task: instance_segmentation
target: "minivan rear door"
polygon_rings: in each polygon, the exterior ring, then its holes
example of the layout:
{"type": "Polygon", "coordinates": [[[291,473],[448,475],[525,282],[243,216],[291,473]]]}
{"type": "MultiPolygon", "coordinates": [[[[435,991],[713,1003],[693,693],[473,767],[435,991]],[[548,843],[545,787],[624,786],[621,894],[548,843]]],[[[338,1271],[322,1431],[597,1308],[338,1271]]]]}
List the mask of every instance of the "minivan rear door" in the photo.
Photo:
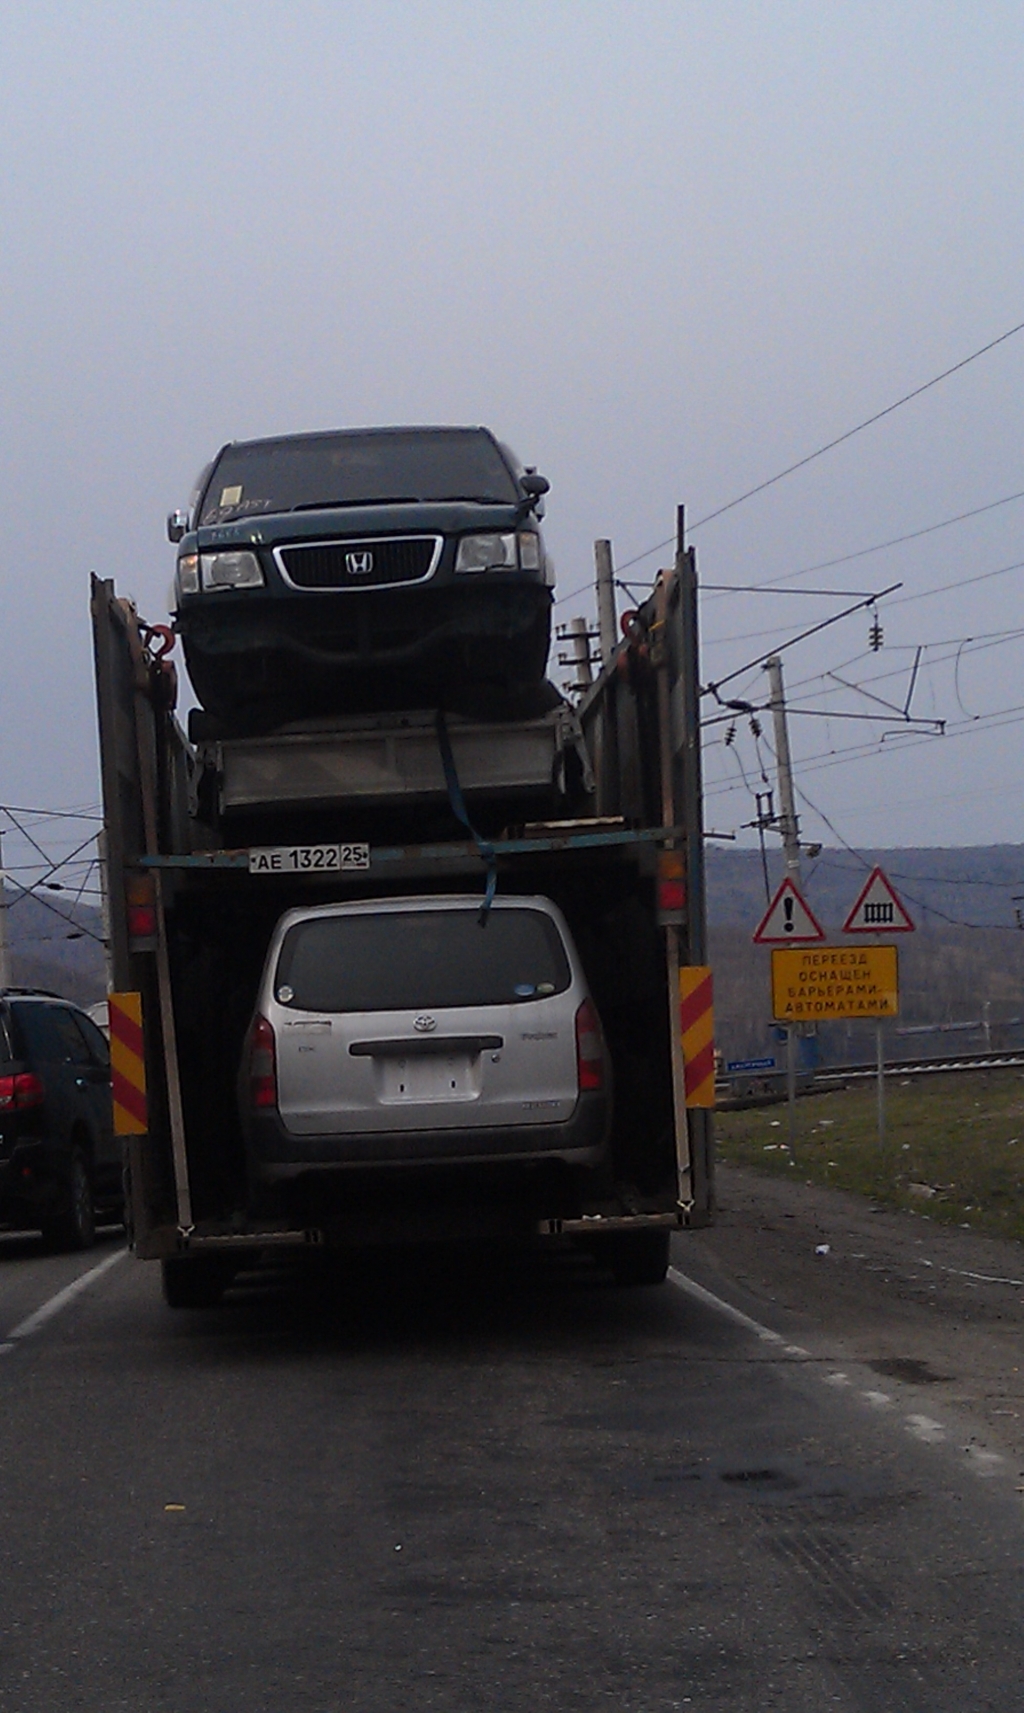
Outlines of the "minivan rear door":
{"type": "Polygon", "coordinates": [[[501,1127],[560,1122],[570,1117],[577,1100],[575,1013],[581,997],[559,925],[545,910],[509,902],[493,907],[484,926],[478,922],[478,906],[361,907],[308,918],[288,929],[277,964],[272,1018],[278,1045],[279,1111],[289,1132],[308,1135],[501,1127]]]}

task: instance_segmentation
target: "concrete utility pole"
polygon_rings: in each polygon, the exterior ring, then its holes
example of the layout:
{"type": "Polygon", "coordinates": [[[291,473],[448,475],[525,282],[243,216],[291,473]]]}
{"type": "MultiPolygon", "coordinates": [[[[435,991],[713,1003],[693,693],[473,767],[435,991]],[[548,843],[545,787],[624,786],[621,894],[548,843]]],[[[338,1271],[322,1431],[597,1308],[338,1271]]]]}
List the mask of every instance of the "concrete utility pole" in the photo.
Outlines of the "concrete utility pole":
{"type": "Polygon", "coordinates": [[[578,616],[569,620],[560,630],[559,639],[567,645],[567,651],[557,655],[558,664],[572,669],[574,678],[563,681],[563,688],[573,694],[581,695],[589,688],[593,681],[590,647],[591,635],[585,617],[578,616]]]}
{"type": "Polygon", "coordinates": [[[594,542],[600,655],[602,665],[606,665],[616,650],[618,639],[613,563],[611,541],[601,539],[594,542]]]}
{"type": "Polygon", "coordinates": [[[11,986],[12,977],[8,937],[7,900],[2,853],[2,836],[0,836],[0,990],[11,986]]]}
{"type": "MultiPolygon", "coordinates": [[[[802,889],[798,822],[796,814],[791,761],[784,695],[782,664],[778,656],[772,656],[765,663],[769,678],[771,694],[769,704],[773,719],[780,805],[779,828],[783,842],[787,875],[798,889],[802,889]]],[[[796,1030],[792,1024],[786,1027],[788,1127],[790,1157],[795,1159],[796,1105],[796,1030]]]]}
{"type": "Polygon", "coordinates": [[[791,760],[784,694],[782,664],[778,656],[772,656],[765,663],[769,678],[771,695],[769,704],[773,719],[780,805],[779,828],[783,843],[787,874],[799,888],[801,884],[799,825],[796,813],[791,760]]]}

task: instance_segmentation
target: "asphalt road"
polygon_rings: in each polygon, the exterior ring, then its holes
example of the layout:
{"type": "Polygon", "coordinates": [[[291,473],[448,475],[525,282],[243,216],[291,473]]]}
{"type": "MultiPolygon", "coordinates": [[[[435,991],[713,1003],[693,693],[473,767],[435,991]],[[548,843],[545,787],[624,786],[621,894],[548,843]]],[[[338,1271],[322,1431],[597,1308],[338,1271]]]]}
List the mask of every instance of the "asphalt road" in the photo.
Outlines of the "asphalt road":
{"type": "MultiPolygon", "coordinates": [[[[46,1257],[31,1239],[0,1242],[0,1382],[4,1395],[0,1556],[0,1709],[280,1713],[612,1709],[892,1713],[1017,1713],[1024,1700],[1024,1516],[1016,1466],[971,1462],[953,1436],[869,1372],[835,1365],[680,1281],[655,1290],[617,1291],[579,1262],[467,1269],[446,1261],[360,1267],[345,1277],[267,1277],[242,1283],[216,1312],[175,1314],[161,1304],[155,1268],[121,1257],[111,1241],[84,1257],[46,1257]]],[[[677,1267],[700,1261],[693,1237],[677,1241],[677,1267]]]]}

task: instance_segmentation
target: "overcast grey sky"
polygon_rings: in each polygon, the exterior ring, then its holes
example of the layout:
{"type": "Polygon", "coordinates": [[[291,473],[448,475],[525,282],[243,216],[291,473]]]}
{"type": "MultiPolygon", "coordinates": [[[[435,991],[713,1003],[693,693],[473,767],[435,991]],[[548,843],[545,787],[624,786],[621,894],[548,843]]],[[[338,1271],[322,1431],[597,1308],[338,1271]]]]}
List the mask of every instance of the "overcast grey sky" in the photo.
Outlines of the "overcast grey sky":
{"type": "MultiPolygon", "coordinates": [[[[547,531],[563,597],[590,584],[593,537],[611,536],[620,565],[672,534],[677,501],[697,520],[1024,319],[1022,152],[1024,9],[1017,3],[795,3],[430,0],[55,4],[0,3],[0,283],[3,624],[0,628],[1,801],[57,807],[97,801],[87,590],[90,570],[113,577],[153,621],[164,617],[173,561],[162,520],[224,439],[329,426],[422,421],[487,423],[552,479],[547,531]]],[[[802,578],[804,586],[872,590],[903,579],[902,604],[884,604],[885,648],[866,658],[867,618],[858,613],[785,656],[797,704],[869,711],[871,704],[815,675],[830,669],[901,704],[916,645],[926,644],[913,707],[952,725],[946,738],[878,738],[888,728],[805,715],[793,718],[799,784],[852,845],[1021,841],[1024,836],[1024,623],[1019,569],[959,588],[962,581],[1024,560],[1024,498],[913,542],[802,578]]],[[[762,582],[861,549],[1022,491],[1023,333],[827,457],[693,534],[708,583],[762,582]]],[[[818,596],[708,596],[704,603],[704,677],[717,679],[841,605],[818,596]]],[[[743,721],[731,751],[709,730],[709,822],[726,831],[750,821],[757,757],[743,721]]],[[[816,812],[804,806],[806,835],[835,842],[816,812]]],[[[735,685],[754,700],[765,686],[757,669],[735,685]]],[[[665,559],[653,554],[623,574],[644,579],[665,559]]],[[[587,594],[560,603],[558,617],[589,609],[587,594]]]]}

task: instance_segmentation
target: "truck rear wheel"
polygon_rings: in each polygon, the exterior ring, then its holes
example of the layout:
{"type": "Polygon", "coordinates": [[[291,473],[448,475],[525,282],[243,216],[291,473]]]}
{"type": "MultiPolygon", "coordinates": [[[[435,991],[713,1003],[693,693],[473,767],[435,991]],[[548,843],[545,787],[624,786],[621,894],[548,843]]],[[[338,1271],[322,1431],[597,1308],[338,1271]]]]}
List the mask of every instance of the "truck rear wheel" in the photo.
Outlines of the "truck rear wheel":
{"type": "Polygon", "coordinates": [[[624,1287],[648,1286],[663,1284],[667,1273],[670,1255],[670,1232],[662,1227],[643,1230],[613,1232],[599,1240],[599,1246],[596,1252],[600,1263],[610,1268],[617,1286],[624,1287]]]}
{"type": "Polygon", "coordinates": [[[200,1309],[217,1307],[230,1280],[230,1271],[220,1256],[196,1256],[180,1256],[166,1259],[161,1262],[163,1295],[167,1306],[177,1309],[200,1309]]]}

